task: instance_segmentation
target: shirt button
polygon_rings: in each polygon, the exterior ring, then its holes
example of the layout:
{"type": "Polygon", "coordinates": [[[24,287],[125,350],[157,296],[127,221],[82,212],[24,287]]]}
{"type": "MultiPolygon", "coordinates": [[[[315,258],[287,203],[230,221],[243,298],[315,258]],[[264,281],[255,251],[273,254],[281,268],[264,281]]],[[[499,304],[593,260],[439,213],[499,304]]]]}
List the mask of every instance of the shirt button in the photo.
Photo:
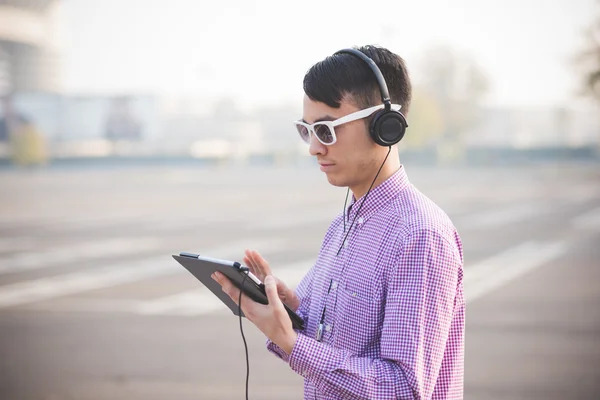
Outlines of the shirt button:
{"type": "Polygon", "coordinates": [[[337,282],[333,282],[332,286],[332,290],[336,290],[336,289],[338,285],[338,284],[337,282]]]}
{"type": "Polygon", "coordinates": [[[330,332],[332,328],[331,325],[328,324],[328,326],[327,324],[325,330],[329,332],[329,330],[330,332]]]}
{"type": "Polygon", "coordinates": [[[361,216],[358,220],[358,223],[361,224],[365,221],[364,220],[361,216]]]}
{"type": "Polygon", "coordinates": [[[344,241],[344,248],[347,248],[348,246],[348,241],[344,241]]]}

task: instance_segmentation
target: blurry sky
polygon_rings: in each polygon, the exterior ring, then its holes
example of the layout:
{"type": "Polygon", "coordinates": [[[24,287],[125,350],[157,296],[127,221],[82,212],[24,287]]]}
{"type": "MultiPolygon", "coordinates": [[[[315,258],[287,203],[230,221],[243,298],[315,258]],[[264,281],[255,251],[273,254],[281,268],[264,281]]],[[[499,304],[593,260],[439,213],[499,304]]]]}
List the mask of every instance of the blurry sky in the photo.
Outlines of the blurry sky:
{"type": "Polygon", "coordinates": [[[551,105],[568,103],[576,86],[576,75],[568,61],[583,44],[582,30],[600,8],[594,0],[463,0],[327,1],[323,0],[275,1],[228,0],[224,1],[183,0],[65,0],[66,55],[65,62],[65,83],[67,91],[77,93],[147,92],[179,94],[231,95],[244,104],[275,103],[283,101],[301,102],[303,74],[313,63],[343,47],[369,43],[384,45],[406,58],[413,79],[419,80],[419,64],[424,51],[435,44],[447,44],[474,57],[491,78],[492,90],[488,99],[490,103],[506,105],[551,105]]]}

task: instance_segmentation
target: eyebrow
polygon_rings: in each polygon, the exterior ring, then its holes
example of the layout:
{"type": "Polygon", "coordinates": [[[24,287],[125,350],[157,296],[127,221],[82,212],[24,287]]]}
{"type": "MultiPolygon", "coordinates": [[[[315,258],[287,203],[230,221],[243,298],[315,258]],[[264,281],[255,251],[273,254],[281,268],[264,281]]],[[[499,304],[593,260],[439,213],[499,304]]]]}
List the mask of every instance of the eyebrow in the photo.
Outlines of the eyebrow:
{"type": "MultiPolygon", "coordinates": [[[[314,121],[314,123],[324,121],[333,121],[337,119],[336,117],[333,117],[329,115],[326,115],[314,121]]],[[[308,124],[308,122],[303,119],[301,121],[308,124]]]]}

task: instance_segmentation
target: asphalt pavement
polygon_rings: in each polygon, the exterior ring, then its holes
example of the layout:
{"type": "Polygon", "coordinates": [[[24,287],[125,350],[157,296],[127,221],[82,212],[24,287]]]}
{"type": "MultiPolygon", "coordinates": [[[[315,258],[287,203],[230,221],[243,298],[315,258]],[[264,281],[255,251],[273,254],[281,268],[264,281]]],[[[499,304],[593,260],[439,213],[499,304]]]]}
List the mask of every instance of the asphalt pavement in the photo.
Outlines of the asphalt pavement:
{"type": "MultiPolygon", "coordinates": [[[[241,259],[244,248],[255,248],[265,255],[278,275],[294,286],[313,263],[330,220],[343,209],[345,190],[329,186],[323,174],[311,165],[283,167],[237,166],[218,168],[159,165],[131,166],[110,168],[8,169],[0,170],[0,398],[4,400],[197,399],[244,399],[246,361],[238,320],[170,256],[181,251],[193,251],[221,258],[241,259]]],[[[600,399],[600,171],[597,165],[549,164],[533,166],[454,168],[405,166],[410,180],[451,215],[464,243],[467,314],[465,399],[600,399]]],[[[250,399],[302,399],[302,378],[265,350],[263,335],[245,320],[243,327],[250,351],[250,399]]]]}

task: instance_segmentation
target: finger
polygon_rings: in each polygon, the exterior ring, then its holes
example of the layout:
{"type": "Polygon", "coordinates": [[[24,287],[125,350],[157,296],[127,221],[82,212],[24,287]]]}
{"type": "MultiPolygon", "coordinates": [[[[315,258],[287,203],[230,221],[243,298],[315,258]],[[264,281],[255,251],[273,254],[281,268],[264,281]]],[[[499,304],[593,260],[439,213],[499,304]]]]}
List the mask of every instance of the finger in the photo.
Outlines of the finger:
{"type": "Polygon", "coordinates": [[[251,250],[247,249],[245,250],[244,261],[245,265],[247,266],[254,275],[257,275],[257,271],[251,256],[251,250]]]}
{"type": "Polygon", "coordinates": [[[267,275],[271,275],[271,270],[267,261],[256,251],[252,251],[252,256],[253,262],[261,271],[264,275],[266,277],[267,275]]]}
{"type": "Polygon", "coordinates": [[[251,272],[256,276],[263,282],[266,275],[266,274],[259,264],[255,261],[252,250],[247,250],[248,266],[251,272]]]}
{"type": "MultiPolygon", "coordinates": [[[[240,289],[235,286],[228,278],[217,272],[214,274],[219,274],[221,277],[217,276],[215,280],[217,280],[221,285],[223,291],[234,301],[236,305],[239,305],[240,297],[240,289]]],[[[246,294],[242,294],[242,309],[244,309],[244,305],[251,300],[246,294]]]]}
{"type": "Polygon", "coordinates": [[[265,279],[264,283],[265,285],[265,291],[268,299],[269,307],[272,307],[277,310],[281,310],[285,311],[282,303],[279,297],[277,289],[277,283],[275,279],[272,275],[268,275],[265,279]]]}
{"type": "Polygon", "coordinates": [[[221,285],[222,287],[226,282],[226,280],[228,280],[224,275],[217,271],[212,274],[211,273],[211,278],[221,285]]]}
{"type": "Polygon", "coordinates": [[[246,256],[243,257],[243,262],[245,266],[249,268],[250,272],[255,275],[258,276],[256,269],[253,265],[250,259],[246,256]]]}
{"type": "Polygon", "coordinates": [[[210,276],[221,285],[222,289],[222,290],[227,292],[232,290],[233,289],[237,289],[229,279],[228,277],[227,277],[223,274],[217,271],[210,276]]]}
{"type": "Polygon", "coordinates": [[[226,276],[221,273],[217,271],[211,275],[211,278],[221,285],[222,289],[225,291],[226,288],[228,288],[233,285],[230,280],[226,276]]]}

